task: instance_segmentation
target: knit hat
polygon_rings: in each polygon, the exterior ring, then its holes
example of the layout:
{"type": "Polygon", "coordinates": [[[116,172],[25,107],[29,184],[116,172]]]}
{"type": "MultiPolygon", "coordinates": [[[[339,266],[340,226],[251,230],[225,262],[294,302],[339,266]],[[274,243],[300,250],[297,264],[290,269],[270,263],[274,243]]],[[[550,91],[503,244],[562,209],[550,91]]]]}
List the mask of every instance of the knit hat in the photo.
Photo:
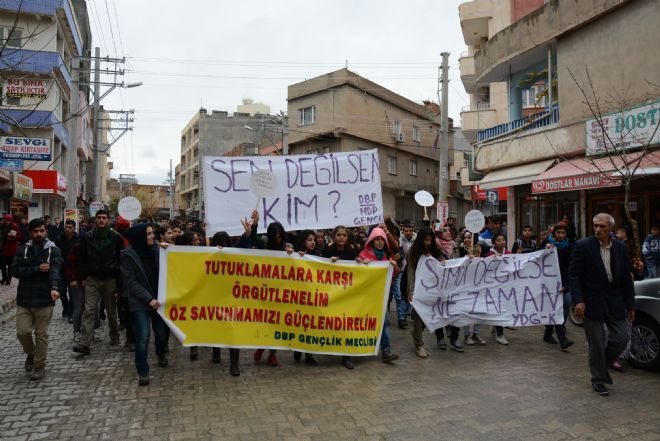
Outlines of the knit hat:
{"type": "Polygon", "coordinates": [[[118,216],[116,220],[115,226],[116,230],[121,232],[130,228],[130,221],[120,216],[118,216]]]}

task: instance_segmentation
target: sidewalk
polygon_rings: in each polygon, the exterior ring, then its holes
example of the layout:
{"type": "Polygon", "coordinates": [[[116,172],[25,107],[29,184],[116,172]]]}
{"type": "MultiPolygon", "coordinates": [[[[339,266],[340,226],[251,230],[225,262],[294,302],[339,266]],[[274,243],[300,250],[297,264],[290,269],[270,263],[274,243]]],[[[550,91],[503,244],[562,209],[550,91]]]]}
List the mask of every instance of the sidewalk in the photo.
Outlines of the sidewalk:
{"type": "Polygon", "coordinates": [[[12,284],[8,286],[6,285],[0,285],[0,323],[5,323],[11,319],[15,316],[16,298],[16,292],[18,281],[17,279],[13,279],[12,284]]]}

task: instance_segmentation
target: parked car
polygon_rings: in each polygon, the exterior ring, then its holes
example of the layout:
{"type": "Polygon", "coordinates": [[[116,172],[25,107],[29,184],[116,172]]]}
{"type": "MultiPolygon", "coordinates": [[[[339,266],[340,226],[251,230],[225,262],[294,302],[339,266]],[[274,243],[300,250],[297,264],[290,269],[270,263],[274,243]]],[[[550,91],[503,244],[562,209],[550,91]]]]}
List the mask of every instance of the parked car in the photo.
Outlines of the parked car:
{"type": "Polygon", "coordinates": [[[655,278],[635,282],[635,311],[636,317],[632,329],[630,352],[630,363],[634,366],[649,370],[660,371],[660,278],[655,278]]]}

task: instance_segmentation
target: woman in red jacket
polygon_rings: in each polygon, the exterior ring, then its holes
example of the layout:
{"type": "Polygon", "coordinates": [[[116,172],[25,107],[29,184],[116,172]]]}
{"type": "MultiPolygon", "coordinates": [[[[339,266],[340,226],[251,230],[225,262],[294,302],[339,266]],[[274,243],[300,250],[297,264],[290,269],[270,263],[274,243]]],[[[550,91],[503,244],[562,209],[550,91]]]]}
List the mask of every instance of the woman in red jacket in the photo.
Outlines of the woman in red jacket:
{"type": "Polygon", "coordinates": [[[0,227],[0,239],[2,242],[2,246],[0,266],[2,277],[0,284],[6,285],[10,285],[12,277],[11,272],[11,268],[21,237],[21,233],[18,227],[14,222],[11,214],[7,214],[3,216],[2,224],[0,227]]]}
{"type": "MultiPolygon", "coordinates": [[[[387,236],[384,230],[376,226],[372,231],[366,244],[363,251],[358,255],[363,264],[367,264],[371,261],[388,261],[394,267],[393,278],[399,271],[397,263],[389,249],[387,236]]],[[[383,362],[390,362],[396,360],[399,356],[392,353],[390,348],[389,329],[389,307],[385,315],[380,344],[381,348],[381,357],[383,362]]],[[[388,305],[391,300],[392,299],[388,299],[388,305]]]]}

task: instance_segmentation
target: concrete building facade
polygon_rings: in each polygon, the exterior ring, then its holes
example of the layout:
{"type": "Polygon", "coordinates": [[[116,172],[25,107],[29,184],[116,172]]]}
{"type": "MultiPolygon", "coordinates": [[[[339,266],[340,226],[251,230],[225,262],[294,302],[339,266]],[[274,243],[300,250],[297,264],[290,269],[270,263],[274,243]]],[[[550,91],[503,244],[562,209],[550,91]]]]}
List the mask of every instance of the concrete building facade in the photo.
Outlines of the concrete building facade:
{"type": "MultiPolygon", "coordinates": [[[[64,207],[76,208],[84,198],[86,174],[93,147],[92,115],[89,109],[89,62],[91,33],[85,0],[47,0],[32,2],[7,0],[0,5],[0,38],[3,42],[0,63],[3,75],[3,88],[0,97],[0,133],[3,148],[6,152],[8,142],[22,139],[23,143],[40,144],[49,151],[40,158],[23,156],[22,167],[14,168],[13,174],[22,173],[32,179],[33,189],[30,200],[18,199],[12,190],[12,178],[8,179],[7,164],[0,165],[0,207],[2,211],[32,218],[49,214],[54,217],[62,217],[64,207]]],[[[6,159],[12,155],[2,154],[6,159]]]]}
{"type": "MultiPolygon", "coordinates": [[[[439,107],[430,103],[422,105],[409,100],[347,69],[341,69],[288,87],[289,154],[303,154],[341,152],[374,149],[378,149],[384,210],[385,214],[400,220],[422,221],[423,209],[415,204],[413,194],[420,190],[425,190],[438,197],[438,173],[440,114],[439,107]]],[[[452,198],[451,211],[457,212],[457,202],[452,198]]],[[[450,133],[449,149],[453,151],[453,133],[450,133]]],[[[430,216],[435,218],[435,210],[431,210],[430,216]]]]}
{"type": "MultiPolygon", "coordinates": [[[[604,210],[614,215],[618,225],[630,226],[625,214],[622,187],[610,178],[615,171],[606,169],[614,156],[628,155],[628,148],[613,148],[604,155],[590,153],[589,144],[598,122],[625,120],[631,116],[626,114],[640,108],[649,122],[659,109],[660,91],[654,78],[660,71],[660,59],[657,55],[660,37],[656,31],[660,18],[660,3],[650,0],[635,1],[625,0],[557,0],[542,2],[490,1],[483,0],[464,3],[459,9],[466,44],[475,49],[473,72],[465,89],[505,83],[507,120],[476,128],[474,168],[485,175],[480,188],[507,188],[509,237],[515,237],[522,224],[531,224],[538,234],[567,214],[574,218],[581,236],[590,233],[591,215],[604,210]],[[485,34],[483,23],[491,23],[492,12],[499,5],[514,7],[510,22],[496,32],[485,34]],[[467,25],[476,19],[482,23],[480,40],[476,42],[467,25]],[[537,103],[533,113],[525,110],[532,102],[537,103]],[[585,177],[568,185],[576,174],[585,177]],[[558,190],[548,192],[550,184],[558,190]]],[[[651,222],[660,218],[660,193],[650,177],[641,172],[632,182],[631,197],[628,207],[642,231],[647,231],[651,222]]],[[[657,140],[646,144],[643,169],[660,162],[657,140]]],[[[630,148],[631,155],[640,146],[630,148]]]]}
{"type": "Polygon", "coordinates": [[[270,114],[270,106],[260,102],[255,103],[253,99],[249,98],[242,99],[242,104],[238,105],[237,110],[238,113],[244,113],[248,114],[252,116],[259,114],[265,115],[270,114]]]}
{"type": "Polygon", "coordinates": [[[201,157],[206,156],[221,156],[228,153],[238,145],[245,143],[253,143],[256,136],[254,126],[255,118],[247,113],[235,113],[230,116],[228,112],[214,110],[209,113],[206,109],[200,109],[187,124],[181,133],[181,161],[177,167],[175,204],[180,211],[190,216],[203,217],[203,198],[201,157]]]}

